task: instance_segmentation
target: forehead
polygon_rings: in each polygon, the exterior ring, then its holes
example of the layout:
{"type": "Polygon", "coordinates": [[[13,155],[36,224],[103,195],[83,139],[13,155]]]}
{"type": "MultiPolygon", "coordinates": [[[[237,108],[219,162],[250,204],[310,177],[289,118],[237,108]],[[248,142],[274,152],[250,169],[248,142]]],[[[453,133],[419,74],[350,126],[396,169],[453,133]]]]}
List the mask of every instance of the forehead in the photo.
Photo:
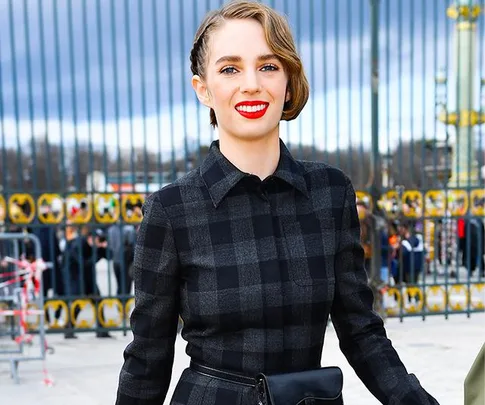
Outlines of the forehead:
{"type": "Polygon", "coordinates": [[[209,60],[213,62],[222,57],[228,55],[234,55],[249,59],[264,54],[272,53],[270,48],[265,38],[264,30],[262,26],[257,20],[251,19],[232,19],[226,21],[217,29],[211,34],[209,46],[209,60]]]}

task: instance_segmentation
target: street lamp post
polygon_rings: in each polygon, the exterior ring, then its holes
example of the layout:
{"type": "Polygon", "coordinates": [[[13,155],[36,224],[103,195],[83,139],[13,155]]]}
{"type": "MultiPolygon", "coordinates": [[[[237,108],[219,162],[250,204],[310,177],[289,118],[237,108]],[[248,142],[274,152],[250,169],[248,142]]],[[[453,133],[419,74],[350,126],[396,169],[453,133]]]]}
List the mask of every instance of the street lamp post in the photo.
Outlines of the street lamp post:
{"type": "MultiPolygon", "coordinates": [[[[444,101],[440,103],[441,110],[438,114],[438,120],[454,128],[455,138],[452,155],[452,175],[449,183],[449,187],[477,186],[479,182],[479,170],[475,155],[475,143],[473,135],[473,127],[485,123],[485,114],[481,109],[477,111],[472,108],[475,102],[476,86],[474,73],[476,68],[477,30],[477,21],[482,11],[482,7],[473,0],[458,0],[446,10],[448,16],[456,21],[454,39],[454,84],[456,88],[456,107],[454,111],[449,111],[446,105],[447,101],[445,96],[444,101]]],[[[437,84],[446,84],[446,74],[440,74],[436,79],[437,84]]]]}
{"type": "MultiPolygon", "coordinates": [[[[483,109],[475,110],[474,107],[476,91],[478,87],[476,82],[477,24],[478,19],[483,10],[476,0],[456,0],[447,10],[448,17],[456,21],[454,36],[454,61],[452,83],[455,87],[456,95],[455,109],[449,109],[446,94],[446,86],[447,82],[446,73],[438,75],[436,79],[437,89],[437,105],[439,109],[437,113],[437,118],[446,125],[453,129],[455,137],[452,147],[451,177],[447,184],[451,188],[468,188],[477,187],[480,183],[479,169],[475,154],[476,148],[474,134],[474,127],[485,123],[485,114],[483,109]],[[440,90],[445,92],[440,94],[440,90]]],[[[454,238],[456,234],[456,220],[447,218],[444,224],[448,231],[444,233],[450,235],[454,238]]],[[[450,250],[449,257],[457,257],[457,246],[454,242],[447,244],[450,250]]],[[[450,215],[447,209],[446,217],[450,215]]]]}

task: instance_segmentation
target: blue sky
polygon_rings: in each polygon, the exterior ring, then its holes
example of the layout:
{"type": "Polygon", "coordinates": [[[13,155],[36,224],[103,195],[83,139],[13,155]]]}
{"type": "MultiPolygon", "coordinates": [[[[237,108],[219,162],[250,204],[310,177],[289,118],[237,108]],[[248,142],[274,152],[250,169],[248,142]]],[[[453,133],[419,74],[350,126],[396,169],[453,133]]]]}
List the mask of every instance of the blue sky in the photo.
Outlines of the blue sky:
{"type": "MultiPolygon", "coordinates": [[[[197,104],[190,85],[189,55],[193,34],[206,11],[221,5],[220,0],[85,0],[0,0],[0,38],[1,130],[8,145],[13,145],[19,137],[23,145],[34,135],[43,136],[47,131],[52,142],[58,142],[63,133],[65,142],[72,142],[75,137],[100,145],[104,138],[109,145],[126,147],[147,145],[152,151],[183,147],[184,133],[190,139],[207,143],[216,136],[208,127],[208,111],[197,104]]],[[[266,0],[269,4],[288,15],[312,88],[311,98],[300,118],[292,123],[282,125],[282,138],[289,143],[312,143],[325,149],[346,148],[349,144],[370,146],[370,47],[369,0],[266,0]]],[[[380,130],[382,151],[395,145],[398,139],[419,139],[424,135],[444,139],[445,129],[434,121],[434,74],[442,67],[447,67],[450,80],[453,73],[453,21],[446,17],[447,0],[381,0],[379,32],[380,48],[380,130]]],[[[485,40],[478,43],[475,81],[477,85],[476,104],[479,108],[478,71],[485,77],[485,40]]],[[[484,37],[485,17],[479,20],[478,37],[484,37]]],[[[453,105],[453,87],[450,82],[449,99],[453,105]]]]}

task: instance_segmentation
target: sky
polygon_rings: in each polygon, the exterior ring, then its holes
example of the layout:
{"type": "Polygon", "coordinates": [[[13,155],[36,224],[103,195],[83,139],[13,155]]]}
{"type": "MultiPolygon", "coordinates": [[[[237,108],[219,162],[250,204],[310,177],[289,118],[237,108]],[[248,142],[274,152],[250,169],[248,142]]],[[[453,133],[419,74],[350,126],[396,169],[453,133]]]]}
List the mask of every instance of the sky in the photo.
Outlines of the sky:
{"type": "MultiPolygon", "coordinates": [[[[219,7],[221,0],[0,0],[0,144],[26,146],[33,136],[44,138],[47,132],[50,142],[72,144],[75,139],[117,147],[145,146],[151,151],[167,153],[174,147],[180,151],[184,146],[184,136],[191,142],[207,144],[217,136],[208,125],[208,110],[198,104],[190,86],[191,72],[188,58],[195,30],[207,10],[219,7]]],[[[289,144],[311,144],[327,150],[348,148],[349,144],[369,148],[371,143],[370,82],[371,51],[370,0],[265,0],[271,5],[288,16],[311,86],[310,100],[298,119],[281,125],[281,137],[289,144]]],[[[384,152],[395,147],[399,140],[430,138],[445,139],[445,127],[434,119],[436,89],[434,79],[437,71],[444,69],[449,77],[448,98],[451,109],[454,102],[454,22],[445,16],[448,0],[381,0],[379,10],[379,122],[380,148],[384,152]]],[[[473,79],[476,84],[475,105],[480,106],[479,76],[485,77],[485,40],[477,40],[477,58],[473,79]]],[[[477,38],[485,38],[485,19],[482,14],[478,25],[477,38]]],[[[485,88],[481,98],[485,105],[485,88]]]]}

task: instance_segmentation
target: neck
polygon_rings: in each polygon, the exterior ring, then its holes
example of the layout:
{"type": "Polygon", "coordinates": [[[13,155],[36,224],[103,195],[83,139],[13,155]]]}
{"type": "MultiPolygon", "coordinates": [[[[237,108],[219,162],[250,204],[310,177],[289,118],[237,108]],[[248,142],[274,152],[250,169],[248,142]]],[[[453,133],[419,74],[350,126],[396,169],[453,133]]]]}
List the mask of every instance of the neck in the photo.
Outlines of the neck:
{"type": "Polygon", "coordinates": [[[220,151],[230,162],[240,170],[245,173],[256,175],[262,180],[273,174],[277,168],[280,157],[279,135],[277,133],[276,136],[265,137],[257,140],[243,140],[228,136],[220,136],[220,151]]]}

